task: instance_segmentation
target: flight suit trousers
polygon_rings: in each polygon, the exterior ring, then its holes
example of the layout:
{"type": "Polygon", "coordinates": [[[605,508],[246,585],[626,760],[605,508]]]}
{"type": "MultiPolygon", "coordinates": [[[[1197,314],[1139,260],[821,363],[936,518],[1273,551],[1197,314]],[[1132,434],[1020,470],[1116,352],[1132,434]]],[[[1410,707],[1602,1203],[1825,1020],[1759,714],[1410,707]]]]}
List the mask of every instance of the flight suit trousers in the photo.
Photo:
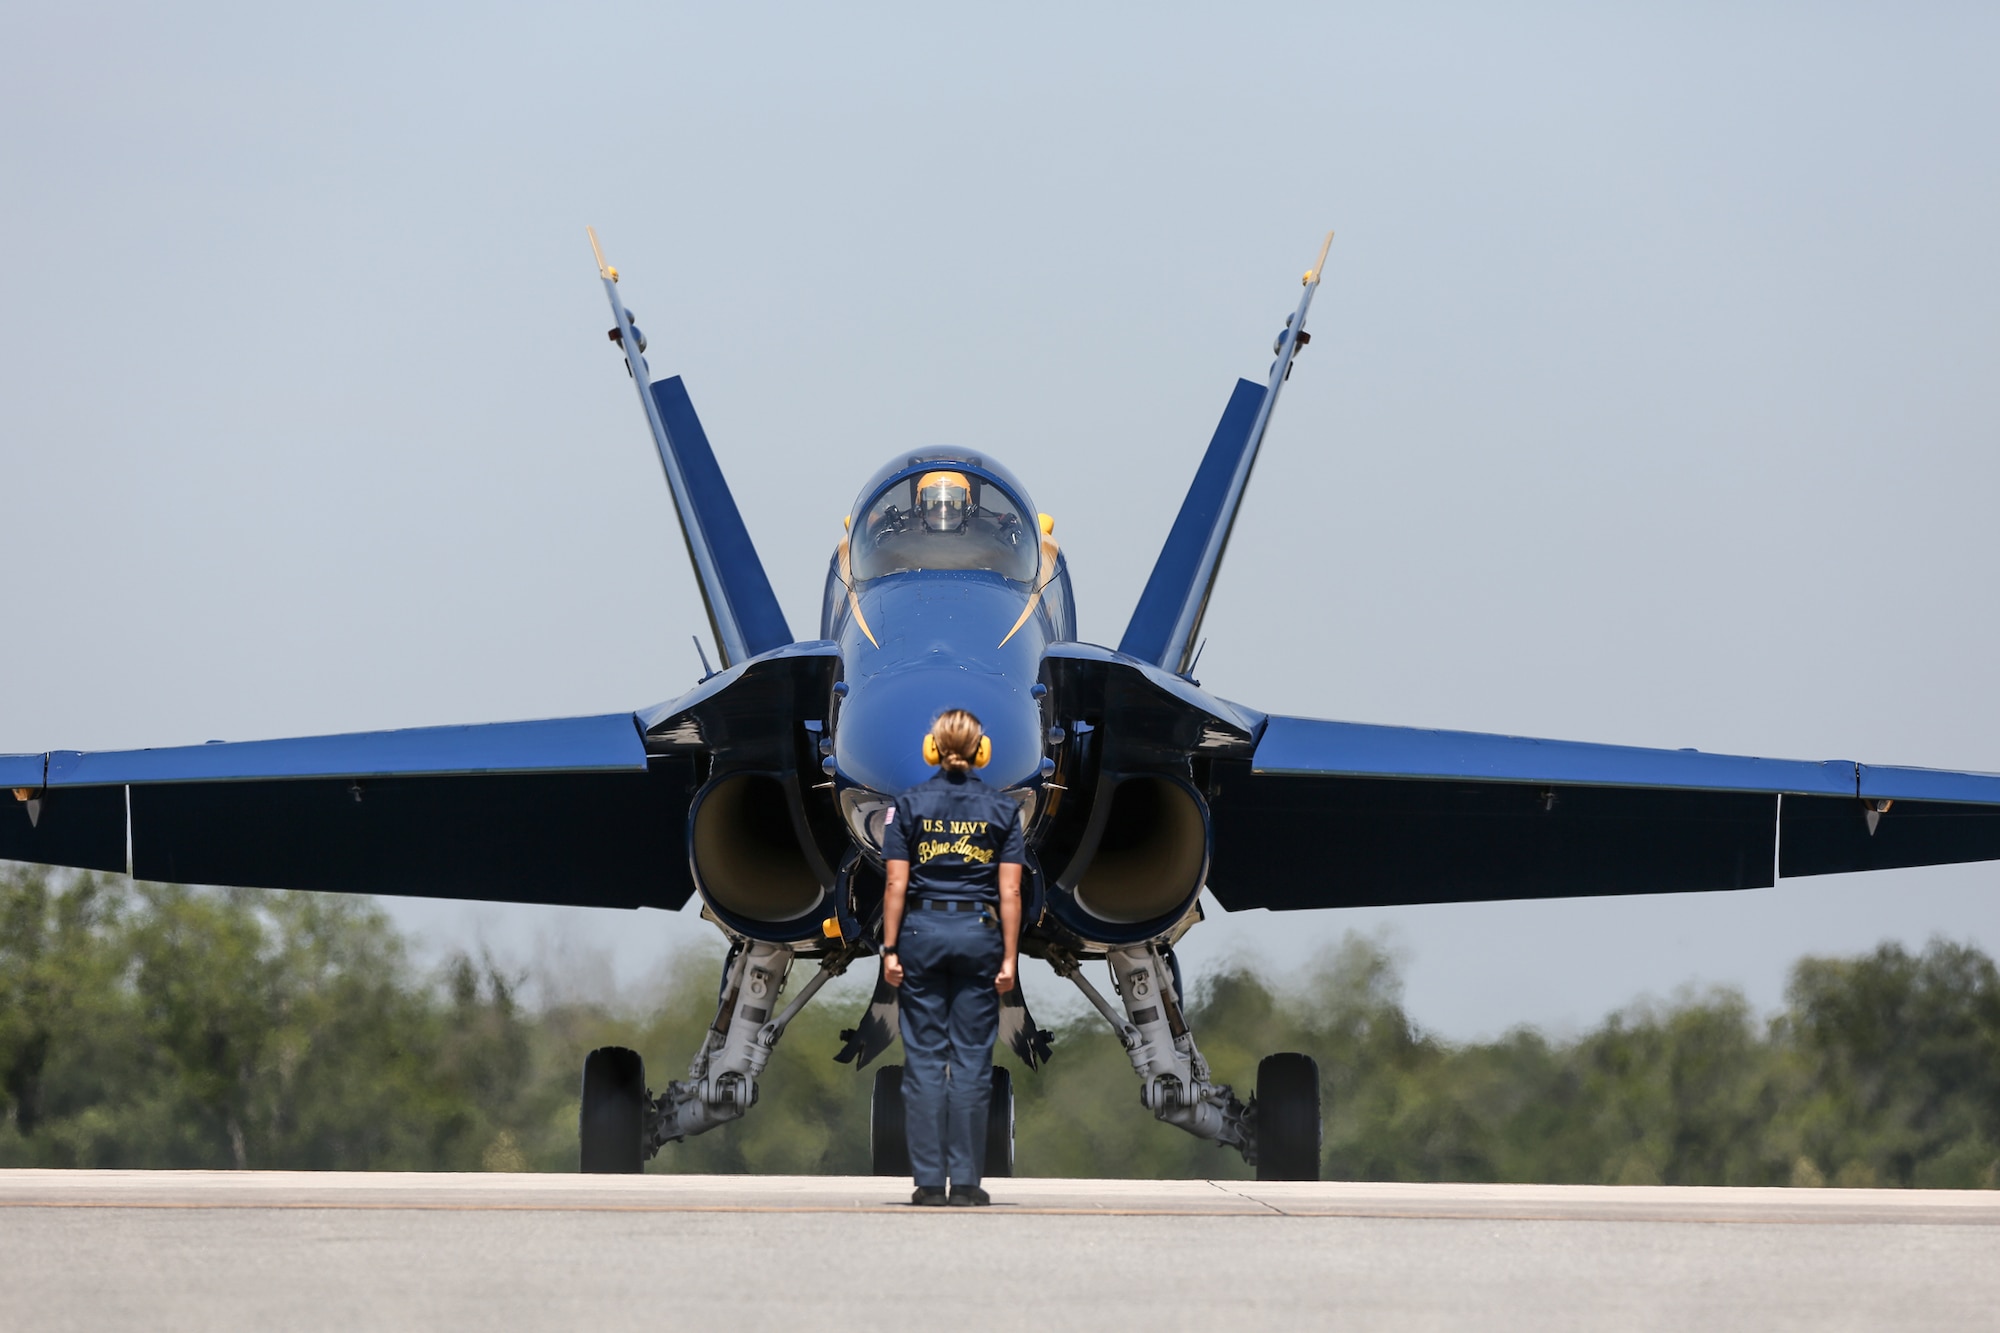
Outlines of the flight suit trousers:
{"type": "Polygon", "coordinates": [[[995,911],[946,913],[919,909],[907,913],[897,940],[905,973],[899,1000],[901,1037],[905,1052],[903,1083],[907,1143],[915,1183],[920,1187],[977,1186],[982,1180],[992,1076],[991,1059],[998,1028],[999,999],[993,983],[1005,954],[995,911]]]}

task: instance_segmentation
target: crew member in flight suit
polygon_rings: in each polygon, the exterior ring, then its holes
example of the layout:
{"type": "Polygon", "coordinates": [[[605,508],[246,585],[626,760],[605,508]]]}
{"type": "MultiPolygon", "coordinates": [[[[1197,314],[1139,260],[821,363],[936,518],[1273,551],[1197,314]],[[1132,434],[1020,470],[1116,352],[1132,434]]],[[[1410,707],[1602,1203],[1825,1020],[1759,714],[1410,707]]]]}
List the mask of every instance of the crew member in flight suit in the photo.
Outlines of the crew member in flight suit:
{"type": "Polygon", "coordinates": [[[907,1139],[918,1205],[984,1206],[991,1200],[981,1187],[991,1082],[991,1052],[997,1036],[1000,995],[1015,987],[1025,845],[1016,802],[982,783],[973,771],[988,761],[992,747],[976,717],[960,709],[940,715],[924,742],[925,758],[938,766],[937,775],[897,796],[883,834],[886,875],[883,920],[884,978],[900,990],[900,1024],[905,1053],[903,1084],[907,1139]]]}

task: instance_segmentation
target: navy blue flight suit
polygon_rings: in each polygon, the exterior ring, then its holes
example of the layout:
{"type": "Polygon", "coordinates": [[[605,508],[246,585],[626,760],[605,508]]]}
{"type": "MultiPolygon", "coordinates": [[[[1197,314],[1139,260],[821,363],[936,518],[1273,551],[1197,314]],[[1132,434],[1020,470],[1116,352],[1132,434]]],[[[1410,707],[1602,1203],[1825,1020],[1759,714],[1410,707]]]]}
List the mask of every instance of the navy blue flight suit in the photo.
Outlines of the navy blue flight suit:
{"type": "Polygon", "coordinates": [[[940,773],[899,795],[884,832],[884,859],[910,862],[908,897],[897,943],[905,977],[900,988],[900,1025],[905,1054],[903,1085],[907,1141],[915,1184],[921,1187],[976,1187],[981,1182],[991,1082],[991,1052],[998,1033],[999,997],[993,982],[1005,955],[998,915],[998,866],[1026,861],[1018,805],[971,774],[940,773]]]}

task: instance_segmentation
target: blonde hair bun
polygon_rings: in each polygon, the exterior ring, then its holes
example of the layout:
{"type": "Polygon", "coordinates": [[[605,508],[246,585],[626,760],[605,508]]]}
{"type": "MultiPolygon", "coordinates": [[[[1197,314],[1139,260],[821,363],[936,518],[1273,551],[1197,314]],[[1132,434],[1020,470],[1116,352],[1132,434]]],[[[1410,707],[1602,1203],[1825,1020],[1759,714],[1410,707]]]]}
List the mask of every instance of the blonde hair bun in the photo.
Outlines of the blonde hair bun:
{"type": "Polygon", "coordinates": [[[982,724],[974,715],[964,709],[952,709],[940,714],[924,741],[924,755],[926,762],[939,766],[949,773],[962,773],[972,768],[983,767],[991,758],[991,741],[984,734],[982,724]]]}

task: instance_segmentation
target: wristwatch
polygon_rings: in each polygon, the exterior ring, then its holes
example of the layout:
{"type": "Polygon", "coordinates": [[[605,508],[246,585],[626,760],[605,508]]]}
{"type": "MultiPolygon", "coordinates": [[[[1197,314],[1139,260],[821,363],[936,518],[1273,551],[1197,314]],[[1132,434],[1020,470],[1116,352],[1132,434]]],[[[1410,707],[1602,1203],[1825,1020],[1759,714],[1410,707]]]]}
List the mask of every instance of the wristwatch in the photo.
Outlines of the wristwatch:
{"type": "Polygon", "coordinates": [[[895,944],[881,946],[878,952],[885,957],[890,956],[898,956],[899,950],[895,944]]]}

